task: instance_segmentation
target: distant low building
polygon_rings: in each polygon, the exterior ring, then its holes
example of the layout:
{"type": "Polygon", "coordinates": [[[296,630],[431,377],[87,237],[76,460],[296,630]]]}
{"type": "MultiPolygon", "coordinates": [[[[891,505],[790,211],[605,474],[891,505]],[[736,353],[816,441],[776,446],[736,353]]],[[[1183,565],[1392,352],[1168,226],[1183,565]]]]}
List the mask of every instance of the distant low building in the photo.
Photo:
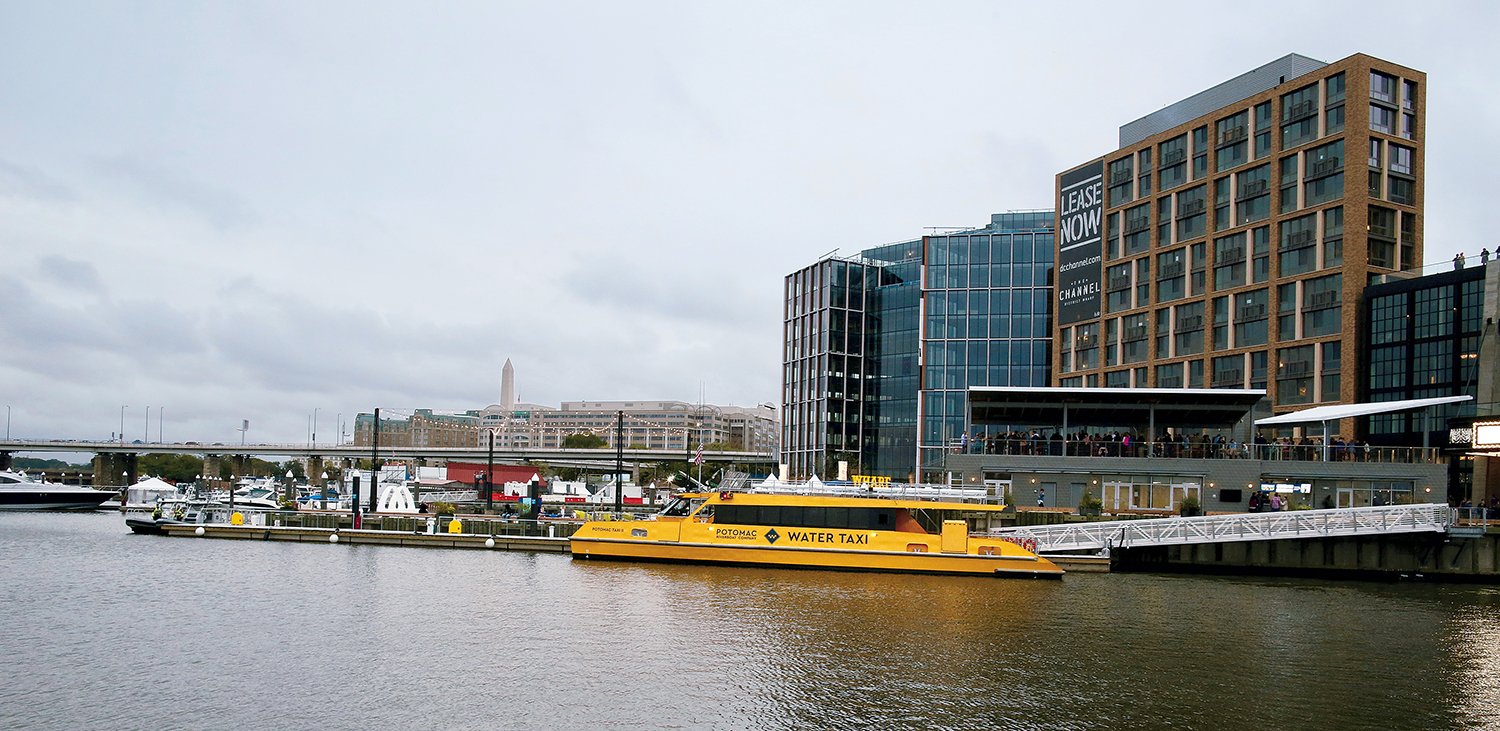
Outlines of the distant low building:
{"type": "MultiPolygon", "coordinates": [[[[443,413],[428,409],[417,409],[407,418],[381,418],[380,423],[380,445],[390,447],[467,447],[476,444],[480,427],[480,412],[443,413]]],[[[375,421],[373,414],[363,414],[356,415],[354,441],[355,446],[371,446],[375,421]]]]}

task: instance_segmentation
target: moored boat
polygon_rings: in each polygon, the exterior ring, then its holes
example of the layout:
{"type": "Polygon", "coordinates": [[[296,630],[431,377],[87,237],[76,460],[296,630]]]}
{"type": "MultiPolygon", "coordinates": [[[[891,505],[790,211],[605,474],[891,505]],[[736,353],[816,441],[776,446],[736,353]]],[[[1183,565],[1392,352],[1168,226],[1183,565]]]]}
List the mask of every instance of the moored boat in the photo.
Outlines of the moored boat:
{"type": "Polygon", "coordinates": [[[675,498],[658,513],[645,520],[599,520],[586,522],[571,537],[572,557],[580,559],[614,559],[874,571],[1032,577],[1060,577],[1064,570],[1014,541],[972,532],[989,528],[1006,506],[945,499],[886,498],[843,495],[722,491],[684,494],[675,498]]]}
{"type": "Polygon", "coordinates": [[[116,497],[117,493],[97,490],[85,487],[63,485],[36,480],[21,472],[0,471],[0,509],[17,510],[93,510],[98,508],[107,500],[116,497]]]}

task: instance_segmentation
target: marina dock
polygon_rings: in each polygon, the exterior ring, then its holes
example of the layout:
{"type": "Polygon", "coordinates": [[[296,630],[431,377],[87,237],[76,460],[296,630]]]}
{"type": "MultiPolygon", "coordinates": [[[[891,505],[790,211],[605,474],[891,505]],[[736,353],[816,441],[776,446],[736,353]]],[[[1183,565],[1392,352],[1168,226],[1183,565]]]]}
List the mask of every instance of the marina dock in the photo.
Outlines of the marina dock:
{"type": "MultiPolygon", "coordinates": [[[[504,551],[519,551],[569,554],[571,550],[569,538],[556,536],[476,533],[457,533],[375,529],[332,528],[299,526],[232,525],[219,523],[164,525],[162,531],[168,537],[342,544],[347,545],[371,545],[504,551]]],[[[1105,556],[1070,555],[1048,557],[1058,566],[1071,573],[1108,573],[1112,562],[1105,556]]],[[[576,524],[562,523],[546,526],[558,534],[560,527],[570,531],[576,524]]],[[[425,528],[425,521],[410,521],[425,528]]]]}

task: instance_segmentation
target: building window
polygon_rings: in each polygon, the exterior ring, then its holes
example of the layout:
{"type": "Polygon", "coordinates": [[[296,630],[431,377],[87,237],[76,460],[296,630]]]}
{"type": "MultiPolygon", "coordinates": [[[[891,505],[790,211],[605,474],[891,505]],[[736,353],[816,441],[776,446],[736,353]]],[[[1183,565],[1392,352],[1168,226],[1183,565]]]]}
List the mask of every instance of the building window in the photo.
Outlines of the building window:
{"type": "Polygon", "coordinates": [[[1320,400],[1325,402],[1330,401],[1336,401],[1340,399],[1341,375],[1341,343],[1337,341],[1320,343],[1321,355],[1320,365],[1321,369],[1320,400]]]}
{"type": "Polygon", "coordinates": [[[1203,330],[1204,326],[1203,303],[1198,302],[1176,306],[1174,314],[1174,356],[1202,354],[1203,350],[1203,330]]]}
{"type": "Polygon", "coordinates": [[[1278,325],[1277,338],[1282,341],[1298,339],[1297,328],[1297,296],[1298,282],[1290,282],[1277,286],[1277,301],[1278,325]]]}
{"type": "Polygon", "coordinates": [[[1412,381],[1411,385],[1418,388],[1451,384],[1454,361],[1452,350],[1453,341],[1449,338],[1435,341],[1412,344],[1412,381]]]}
{"type": "Polygon", "coordinates": [[[1236,175],[1237,187],[1237,226],[1265,219],[1270,216],[1270,191],[1269,186],[1270,164],[1256,167],[1236,175]]]}
{"type": "Polygon", "coordinates": [[[1186,263],[1185,258],[1186,250],[1181,248],[1157,255],[1157,302],[1166,302],[1186,297],[1186,263]]]}
{"type": "Polygon", "coordinates": [[[1121,332],[1123,363],[1137,363],[1146,361],[1149,356],[1147,314],[1142,313],[1135,315],[1128,315],[1121,319],[1122,327],[1121,332]]]}
{"type": "Polygon", "coordinates": [[[1220,356],[1212,359],[1212,388],[1244,388],[1244,360],[1243,355],[1220,356]]]}
{"type": "Polygon", "coordinates": [[[1149,147],[1142,150],[1138,153],[1139,159],[1138,169],[1140,170],[1139,185],[1139,196],[1144,197],[1151,195],[1152,191],[1152,151],[1149,147]]]}
{"type": "Polygon", "coordinates": [[[1156,386],[1162,388],[1179,388],[1183,386],[1183,379],[1184,363],[1174,363],[1172,364],[1156,366],[1155,372],[1156,386]]]}
{"type": "Polygon", "coordinates": [[[1370,354],[1370,388],[1376,390],[1402,388],[1407,387],[1406,369],[1408,360],[1406,356],[1407,350],[1405,345],[1372,348],[1370,354]]]}
{"type": "Polygon", "coordinates": [[[1143,257],[1136,260],[1136,305],[1144,307],[1150,304],[1150,257],[1143,257]]]}
{"type": "Polygon", "coordinates": [[[1114,312],[1130,309],[1132,305],[1131,299],[1133,283],[1131,277],[1132,264],[1128,262],[1123,264],[1107,267],[1106,274],[1107,307],[1109,311],[1114,312]]]}
{"type": "Polygon", "coordinates": [[[1109,163],[1109,173],[1108,206],[1116,206],[1128,202],[1132,199],[1132,186],[1134,177],[1132,168],[1133,156],[1127,156],[1109,163]]]}
{"type": "Polygon", "coordinates": [[[1184,241],[1205,235],[1206,211],[1206,186],[1200,185],[1176,194],[1177,206],[1177,240],[1184,241]]]}
{"type": "Polygon", "coordinates": [[[1370,265],[1389,269],[1397,267],[1396,254],[1396,211],[1378,206],[1370,206],[1368,227],[1369,247],[1368,254],[1370,265]]]}
{"type": "Polygon", "coordinates": [[[1313,387],[1313,370],[1314,348],[1311,344],[1288,348],[1277,349],[1277,389],[1276,402],[1281,405],[1310,403],[1314,400],[1313,387]]]}
{"type": "Polygon", "coordinates": [[[1150,205],[1147,203],[1125,210],[1125,217],[1124,255],[1129,256],[1144,252],[1149,248],[1150,240],[1150,205]]]}
{"type": "Polygon", "coordinates": [[[1447,337],[1452,335],[1454,322],[1453,314],[1454,296],[1454,289],[1451,284],[1417,291],[1413,310],[1414,324],[1413,337],[1418,340],[1442,336],[1447,337]]]}
{"type": "Polygon", "coordinates": [[[1281,96],[1281,106],[1282,148],[1287,149],[1314,140],[1318,135],[1319,116],[1318,84],[1312,84],[1281,96]]]}
{"type": "Polygon", "coordinates": [[[1406,295],[1398,294],[1374,298],[1371,304],[1371,344],[1378,345],[1399,342],[1406,339],[1407,308],[1406,295]]]}
{"type": "Polygon", "coordinates": [[[1296,210],[1298,206],[1298,188],[1299,177],[1298,154],[1281,158],[1280,163],[1280,199],[1279,212],[1284,213],[1296,210]]]}
{"type": "Polygon", "coordinates": [[[1183,135],[1161,143],[1158,147],[1158,180],[1161,191],[1166,191],[1179,186],[1186,182],[1187,166],[1187,136],[1183,135]]]}
{"type": "Polygon", "coordinates": [[[1194,129],[1192,133],[1193,145],[1192,177],[1194,181],[1200,180],[1208,175],[1208,130],[1207,125],[1194,129]]]}
{"type": "Polygon", "coordinates": [[[1342,328],[1341,317],[1342,277],[1340,273],[1308,280],[1303,283],[1302,330],[1302,337],[1313,337],[1338,334],[1342,328]]]}
{"type": "Polygon", "coordinates": [[[1307,181],[1305,185],[1305,205],[1314,206],[1343,197],[1343,139],[1308,150],[1305,154],[1305,161],[1307,172],[1307,181]]]}
{"type": "Polygon", "coordinates": [[[1248,129],[1249,111],[1243,111],[1216,122],[1216,172],[1223,172],[1248,161],[1249,137],[1248,129]]]}
{"type": "Polygon", "coordinates": [[[1253,252],[1253,265],[1252,278],[1255,283],[1260,283],[1268,281],[1270,277],[1270,228],[1266,225],[1252,230],[1253,252]]]}
{"type": "Polygon", "coordinates": [[[1189,249],[1191,253],[1191,269],[1189,285],[1189,295],[1194,296],[1199,296],[1206,293],[1207,274],[1207,242],[1199,242],[1190,245],[1189,249]]]}
{"type": "Polygon", "coordinates": [[[1244,285],[1246,281],[1247,250],[1246,245],[1247,234],[1242,232],[1214,239],[1215,255],[1214,277],[1216,290],[1224,290],[1244,285]]]}
{"type": "Polygon", "coordinates": [[[1342,238],[1344,230],[1343,223],[1343,207],[1339,206],[1323,210],[1323,253],[1322,268],[1330,268],[1342,266],[1343,262],[1342,252],[1343,242],[1342,238]]]}
{"type": "Polygon", "coordinates": [[[1220,296],[1212,299],[1212,314],[1213,318],[1212,339],[1212,346],[1215,351],[1229,349],[1228,336],[1229,321],[1228,316],[1228,296],[1220,296]]]}
{"type": "Polygon", "coordinates": [[[1280,277],[1292,276],[1313,272],[1317,267],[1317,224],[1318,214],[1316,213],[1283,221],[1280,225],[1281,236],[1278,251],[1279,255],[1278,270],[1280,277]]]}
{"type": "Polygon", "coordinates": [[[1255,138],[1254,158],[1258,160],[1267,156],[1271,153],[1272,145],[1272,110],[1270,101],[1258,105],[1254,108],[1256,133],[1255,138]]]}
{"type": "Polygon", "coordinates": [[[1370,104],[1370,126],[1372,131],[1385,134],[1395,134],[1395,111],[1377,104],[1370,104]]]}
{"type": "Polygon", "coordinates": [[[1269,294],[1266,288],[1234,295],[1235,326],[1234,331],[1234,348],[1268,344],[1269,339],[1268,325],[1269,311],[1269,294]]]}
{"type": "Polygon", "coordinates": [[[1370,78],[1370,97],[1375,100],[1395,104],[1395,95],[1396,77],[1376,71],[1371,71],[1370,78]]]}

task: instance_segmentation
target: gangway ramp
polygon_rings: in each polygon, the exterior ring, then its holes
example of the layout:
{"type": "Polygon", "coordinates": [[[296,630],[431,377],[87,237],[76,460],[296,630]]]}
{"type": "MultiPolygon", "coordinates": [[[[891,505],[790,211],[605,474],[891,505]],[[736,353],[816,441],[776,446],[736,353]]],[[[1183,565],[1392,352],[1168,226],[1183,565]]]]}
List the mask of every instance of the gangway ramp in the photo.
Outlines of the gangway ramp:
{"type": "Polygon", "coordinates": [[[1007,527],[991,530],[990,534],[1009,538],[1035,540],[1037,552],[1077,552],[1125,548],[1288,539],[1298,539],[1446,531],[1451,523],[1452,511],[1446,504],[1418,504],[1186,517],[1007,527]]]}

